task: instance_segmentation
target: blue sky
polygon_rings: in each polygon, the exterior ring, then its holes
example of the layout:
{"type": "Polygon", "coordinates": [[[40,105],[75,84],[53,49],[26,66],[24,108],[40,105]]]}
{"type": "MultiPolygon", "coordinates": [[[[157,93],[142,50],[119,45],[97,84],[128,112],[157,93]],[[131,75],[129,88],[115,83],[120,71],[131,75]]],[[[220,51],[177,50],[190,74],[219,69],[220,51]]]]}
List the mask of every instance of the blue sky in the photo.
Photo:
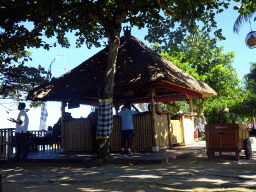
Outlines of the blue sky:
{"type": "MultiPolygon", "coordinates": [[[[239,34],[233,33],[233,25],[236,19],[239,15],[236,10],[233,10],[233,5],[240,5],[232,1],[230,8],[216,16],[217,26],[223,30],[222,33],[227,39],[218,43],[219,46],[224,46],[224,53],[235,51],[235,56],[233,66],[237,72],[240,79],[249,72],[250,67],[249,62],[256,62],[255,56],[256,52],[256,49],[249,49],[245,44],[245,37],[251,30],[251,28],[256,31],[256,22],[254,22],[252,18],[251,27],[249,23],[244,24],[239,34]]],[[[40,64],[47,71],[53,59],[59,55],[64,55],[57,58],[55,62],[52,65],[52,75],[57,77],[69,71],[91,57],[98,52],[104,47],[87,49],[86,45],[76,50],[75,45],[68,49],[58,46],[47,51],[42,49],[30,49],[33,52],[32,57],[33,61],[28,62],[24,65],[36,67],[40,64]]],[[[16,118],[18,113],[16,105],[9,105],[14,102],[11,100],[0,100],[0,104],[1,123],[0,128],[10,128],[16,126],[5,119],[9,117],[16,118]],[[4,112],[7,110],[2,105],[13,110],[8,113],[4,112]]],[[[48,102],[47,106],[49,114],[47,124],[52,126],[55,122],[56,123],[61,114],[60,107],[60,103],[56,102],[48,102]]],[[[37,130],[39,127],[41,108],[36,109],[31,109],[28,113],[30,119],[29,130],[37,130]]],[[[80,109],[67,110],[74,118],[85,117],[90,113],[90,106],[81,106],[80,109]]],[[[144,39],[147,34],[147,29],[138,30],[135,26],[132,30],[132,35],[149,45],[144,39]]],[[[56,40],[52,39],[47,41],[53,44],[56,40]]],[[[72,38],[70,38],[71,42],[72,44],[72,38]]]]}

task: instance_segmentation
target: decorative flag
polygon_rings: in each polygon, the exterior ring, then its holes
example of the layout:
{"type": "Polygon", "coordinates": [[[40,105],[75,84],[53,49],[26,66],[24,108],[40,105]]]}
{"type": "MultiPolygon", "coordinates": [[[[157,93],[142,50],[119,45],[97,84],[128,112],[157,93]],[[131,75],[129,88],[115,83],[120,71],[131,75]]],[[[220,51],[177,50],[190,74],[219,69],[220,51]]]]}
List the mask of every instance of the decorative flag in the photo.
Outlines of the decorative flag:
{"type": "Polygon", "coordinates": [[[40,125],[39,130],[44,130],[42,129],[46,130],[46,123],[48,115],[47,109],[46,106],[46,102],[42,107],[41,112],[40,125]]]}
{"type": "MultiPolygon", "coordinates": [[[[62,56],[64,57],[64,55],[57,55],[52,61],[50,64],[47,75],[48,80],[50,80],[52,76],[51,68],[53,63],[57,60],[56,59],[62,56]]],[[[64,60],[65,62],[65,57],[64,60]]],[[[65,64],[64,63],[64,65],[65,65],[65,64]]]]}

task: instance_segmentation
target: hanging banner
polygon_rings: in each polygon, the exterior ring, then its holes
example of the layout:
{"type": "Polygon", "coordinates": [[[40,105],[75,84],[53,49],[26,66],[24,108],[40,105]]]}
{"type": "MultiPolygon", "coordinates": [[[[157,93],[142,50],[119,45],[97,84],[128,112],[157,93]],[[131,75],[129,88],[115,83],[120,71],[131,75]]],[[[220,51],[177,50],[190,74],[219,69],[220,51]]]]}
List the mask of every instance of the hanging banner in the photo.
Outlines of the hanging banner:
{"type": "Polygon", "coordinates": [[[39,130],[46,130],[46,123],[48,115],[46,104],[46,102],[42,107],[41,112],[40,125],[39,130]]]}

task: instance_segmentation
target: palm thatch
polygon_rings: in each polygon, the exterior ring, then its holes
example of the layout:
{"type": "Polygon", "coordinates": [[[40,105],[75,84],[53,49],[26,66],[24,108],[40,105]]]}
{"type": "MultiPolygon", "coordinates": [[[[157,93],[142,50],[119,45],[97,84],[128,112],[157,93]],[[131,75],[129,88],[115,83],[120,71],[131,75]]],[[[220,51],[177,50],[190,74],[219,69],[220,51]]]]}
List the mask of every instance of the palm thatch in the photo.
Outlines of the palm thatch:
{"type": "MultiPolygon", "coordinates": [[[[151,97],[150,92],[154,87],[156,91],[156,102],[165,101],[170,101],[187,100],[189,94],[195,99],[216,95],[216,92],[206,84],[198,80],[187,74],[152,50],[143,43],[134,37],[128,35],[122,37],[118,53],[116,71],[114,85],[114,101],[128,99],[135,103],[149,102],[151,97]]],[[[97,91],[102,79],[101,78],[106,68],[106,65],[108,53],[108,47],[107,47],[72,70],[60,77],[52,80],[51,82],[42,85],[29,92],[27,99],[37,101],[78,101],[82,104],[88,104],[93,105],[98,103],[97,91]]]]}
{"type": "Polygon", "coordinates": [[[240,14],[237,18],[233,26],[233,32],[238,34],[240,30],[241,27],[244,23],[249,21],[250,23],[250,20],[253,16],[255,12],[247,15],[240,14]]]}

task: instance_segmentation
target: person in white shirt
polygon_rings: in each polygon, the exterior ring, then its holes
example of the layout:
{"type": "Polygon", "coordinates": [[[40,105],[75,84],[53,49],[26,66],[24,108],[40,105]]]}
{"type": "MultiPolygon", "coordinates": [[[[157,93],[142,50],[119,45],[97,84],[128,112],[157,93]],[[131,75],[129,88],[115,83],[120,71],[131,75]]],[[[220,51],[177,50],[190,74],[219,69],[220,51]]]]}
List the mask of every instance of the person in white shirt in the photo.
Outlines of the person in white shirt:
{"type": "Polygon", "coordinates": [[[15,137],[16,141],[16,151],[14,159],[20,161],[18,160],[23,160],[27,158],[28,148],[28,136],[27,131],[28,133],[28,128],[29,120],[27,114],[24,109],[25,109],[26,106],[25,103],[19,103],[18,108],[20,111],[18,115],[17,120],[11,119],[10,120],[15,123],[16,123],[15,137]]]}
{"type": "Polygon", "coordinates": [[[124,153],[124,149],[126,141],[128,141],[128,149],[127,153],[129,154],[133,153],[131,151],[133,136],[133,128],[134,130],[133,123],[133,115],[137,114],[139,113],[138,109],[134,106],[133,107],[137,111],[131,111],[130,101],[126,101],[124,105],[124,109],[119,112],[118,115],[119,116],[121,116],[122,124],[122,128],[121,137],[122,135],[121,144],[121,151],[122,155],[124,153]]]}

